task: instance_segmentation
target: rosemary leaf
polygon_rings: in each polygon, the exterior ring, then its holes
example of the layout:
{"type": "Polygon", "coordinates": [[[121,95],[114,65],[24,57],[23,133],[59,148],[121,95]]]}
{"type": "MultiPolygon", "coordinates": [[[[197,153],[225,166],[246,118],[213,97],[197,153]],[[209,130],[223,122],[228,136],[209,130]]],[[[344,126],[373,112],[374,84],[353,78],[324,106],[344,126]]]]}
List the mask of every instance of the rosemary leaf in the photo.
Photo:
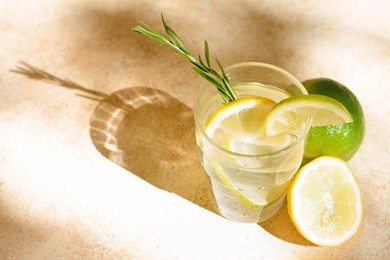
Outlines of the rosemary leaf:
{"type": "Polygon", "coordinates": [[[204,43],[205,55],[208,68],[209,67],[211,67],[210,64],[209,50],[208,43],[206,40],[204,43]]]}
{"type": "Polygon", "coordinates": [[[234,100],[238,98],[230,84],[229,79],[224,70],[220,62],[216,58],[216,62],[221,72],[221,74],[212,69],[210,61],[210,56],[209,49],[207,40],[204,43],[204,52],[206,63],[204,63],[200,55],[199,55],[198,59],[194,58],[175,31],[169,26],[164,18],[163,14],[161,14],[162,22],[168,39],[155,30],[150,27],[146,24],[139,20],[140,25],[134,27],[132,30],[138,33],[145,35],[151,39],[161,43],[168,46],[173,50],[189,61],[194,65],[193,70],[216,87],[219,93],[225,102],[229,102],[234,100]]]}
{"type": "Polygon", "coordinates": [[[201,70],[197,67],[193,66],[192,69],[205,79],[215,86],[216,86],[220,94],[226,103],[231,101],[229,95],[228,97],[228,93],[225,91],[225,87],[223,86],[212,77],[207,74],[201,70]]]}

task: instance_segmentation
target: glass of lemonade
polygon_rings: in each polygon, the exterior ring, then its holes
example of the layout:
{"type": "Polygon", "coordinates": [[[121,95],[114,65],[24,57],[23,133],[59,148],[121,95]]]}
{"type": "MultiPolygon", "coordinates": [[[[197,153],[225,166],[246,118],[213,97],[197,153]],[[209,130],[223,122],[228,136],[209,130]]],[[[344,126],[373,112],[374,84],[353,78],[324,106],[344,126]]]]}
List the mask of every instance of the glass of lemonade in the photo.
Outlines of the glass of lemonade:
{"type": "MultiPolygon", "coordinates": [[[[222,99],[214,85],[207,82],[200,87],[195,100],[194,107],[197,146],[200,160],[209,178],[212,190],[211,195],[215,207],[221,215],[230,220],[238,222],[255,223],[267,220],[277,212],[285,201],[285,195],[290,181],[301,165],[306,137],[310,126],[310,119],[305,123],[304,127],[300,126],[301,132],[293,133],[283,139],[283,145],[272,146],[274,142],[280,142],[279,138],[263,136],[254,143],[250,141],[234,142],[230,140],[217,141],[212,137],[208,136],[205,130],[214,112],[222,106],[222,99]]],[[[233,65],[225,69],[231,84],[238,97],[264,97],[277,103],[286,98],[297,95],[308,94],[303,86],[294,76],[282,69],[272,65],[254,62],[247,62],[233,65]]],[[[259,120],[264,120],[265,115],[259,115],[259,120]]]]}

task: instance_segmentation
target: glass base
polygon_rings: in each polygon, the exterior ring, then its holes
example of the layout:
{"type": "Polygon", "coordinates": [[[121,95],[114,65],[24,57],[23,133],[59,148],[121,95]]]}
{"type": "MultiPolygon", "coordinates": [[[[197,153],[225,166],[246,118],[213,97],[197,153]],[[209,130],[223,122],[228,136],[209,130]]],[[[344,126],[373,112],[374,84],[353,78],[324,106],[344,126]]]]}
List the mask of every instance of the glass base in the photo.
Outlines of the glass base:
{"type": "Polygon", "coordinates": [[[243,205],[238,201],[233,205],[231,204],[231,200],[230,196],[223,198],[219,193],[219,197],[215,199],[215,194],[212,194],[213,199],[212,199],[214,207],[219,214],[230,221],[242,223],[259,223],[267,220],[276,214],[282,206],[285,200],[286,194],[283,195],[277,200],[271,204],[264,207],[254,208],[249,208],[243,205]],[[225,204],[228,203],[230,207],[224,207],[225,204]],[[225,199],[228,200],[230,201],[225,201],[225,199]]]}

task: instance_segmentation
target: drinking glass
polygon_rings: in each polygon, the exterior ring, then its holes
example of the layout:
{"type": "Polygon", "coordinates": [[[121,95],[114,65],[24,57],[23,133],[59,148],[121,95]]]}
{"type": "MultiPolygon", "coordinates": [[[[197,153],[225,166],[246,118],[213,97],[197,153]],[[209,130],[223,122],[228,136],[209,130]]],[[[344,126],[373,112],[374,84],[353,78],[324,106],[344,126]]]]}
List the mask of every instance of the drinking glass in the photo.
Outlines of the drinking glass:
{"type": "MultiPolygon", "coordinates": [[[[205,128],[211,116],[223,103],[216,87],[208,82],[204,82],[198,91],[195,99],[194,110],[196,137],[199,158],[207,174],[210,183],[212,200],[215,207],[222,216],[230,220],[238,222],[255,223],[264,221],[271,217],[278,211],[285,201],[285,197],[290,181],[301,165],[306,137],[310,126],[310,119],[305,122],[300,133],[293,133],[294,139],[286,146],[268,153],[250,154],[234,152],[218,144],[206,134],[205,128]]],[[[283,69],[269,64],[254,62],[246,62],[229,66],[225,70],[232,86],[238,97],[264,97],[272,100],[277,103],[286,98],[307,93],[300,81],[283,69]]]]}

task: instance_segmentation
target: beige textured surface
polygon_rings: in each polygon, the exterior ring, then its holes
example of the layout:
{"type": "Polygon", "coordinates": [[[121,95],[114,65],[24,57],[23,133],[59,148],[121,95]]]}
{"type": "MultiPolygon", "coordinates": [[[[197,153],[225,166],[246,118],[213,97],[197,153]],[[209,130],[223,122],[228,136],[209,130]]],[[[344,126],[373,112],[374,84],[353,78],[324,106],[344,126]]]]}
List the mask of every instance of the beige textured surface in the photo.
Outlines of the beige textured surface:
{"type": "Polygon", "coordinates": [[[390,253],[390,207],[387,201],[390,196],[390,140],[388,136],[390,107],[390,27],[389,4],[388,0],[368,1],[339,0],[335,1],[178,1],[40,0],[1,0],[0,8],[0,259],[293,259],[385,259],[390,253]],[[363,146],[349,164],[355,171],[362,190],[365,212],[363,225],[358,235],[347,244],[334,248],[315,247],[298,235],[291,225],[284,208],[271,220],[261,225],[247,225],[232,223],[212,213],[203,172],[197,161],[193,135],[192,102],[197,89],[202,80],[192,72],[190,66],[173,52],[129,30],[139,18],[160,29],[159,15],[162,11],[193,52],[201,53],[204,38],[209,41],[211,52],[226,65],[244,61],[260,61],[274,64],[286,69],[302,80],[321,76],[333,78],[347,85],[360,99],[366,115],[367,132],[363,146]]]}

